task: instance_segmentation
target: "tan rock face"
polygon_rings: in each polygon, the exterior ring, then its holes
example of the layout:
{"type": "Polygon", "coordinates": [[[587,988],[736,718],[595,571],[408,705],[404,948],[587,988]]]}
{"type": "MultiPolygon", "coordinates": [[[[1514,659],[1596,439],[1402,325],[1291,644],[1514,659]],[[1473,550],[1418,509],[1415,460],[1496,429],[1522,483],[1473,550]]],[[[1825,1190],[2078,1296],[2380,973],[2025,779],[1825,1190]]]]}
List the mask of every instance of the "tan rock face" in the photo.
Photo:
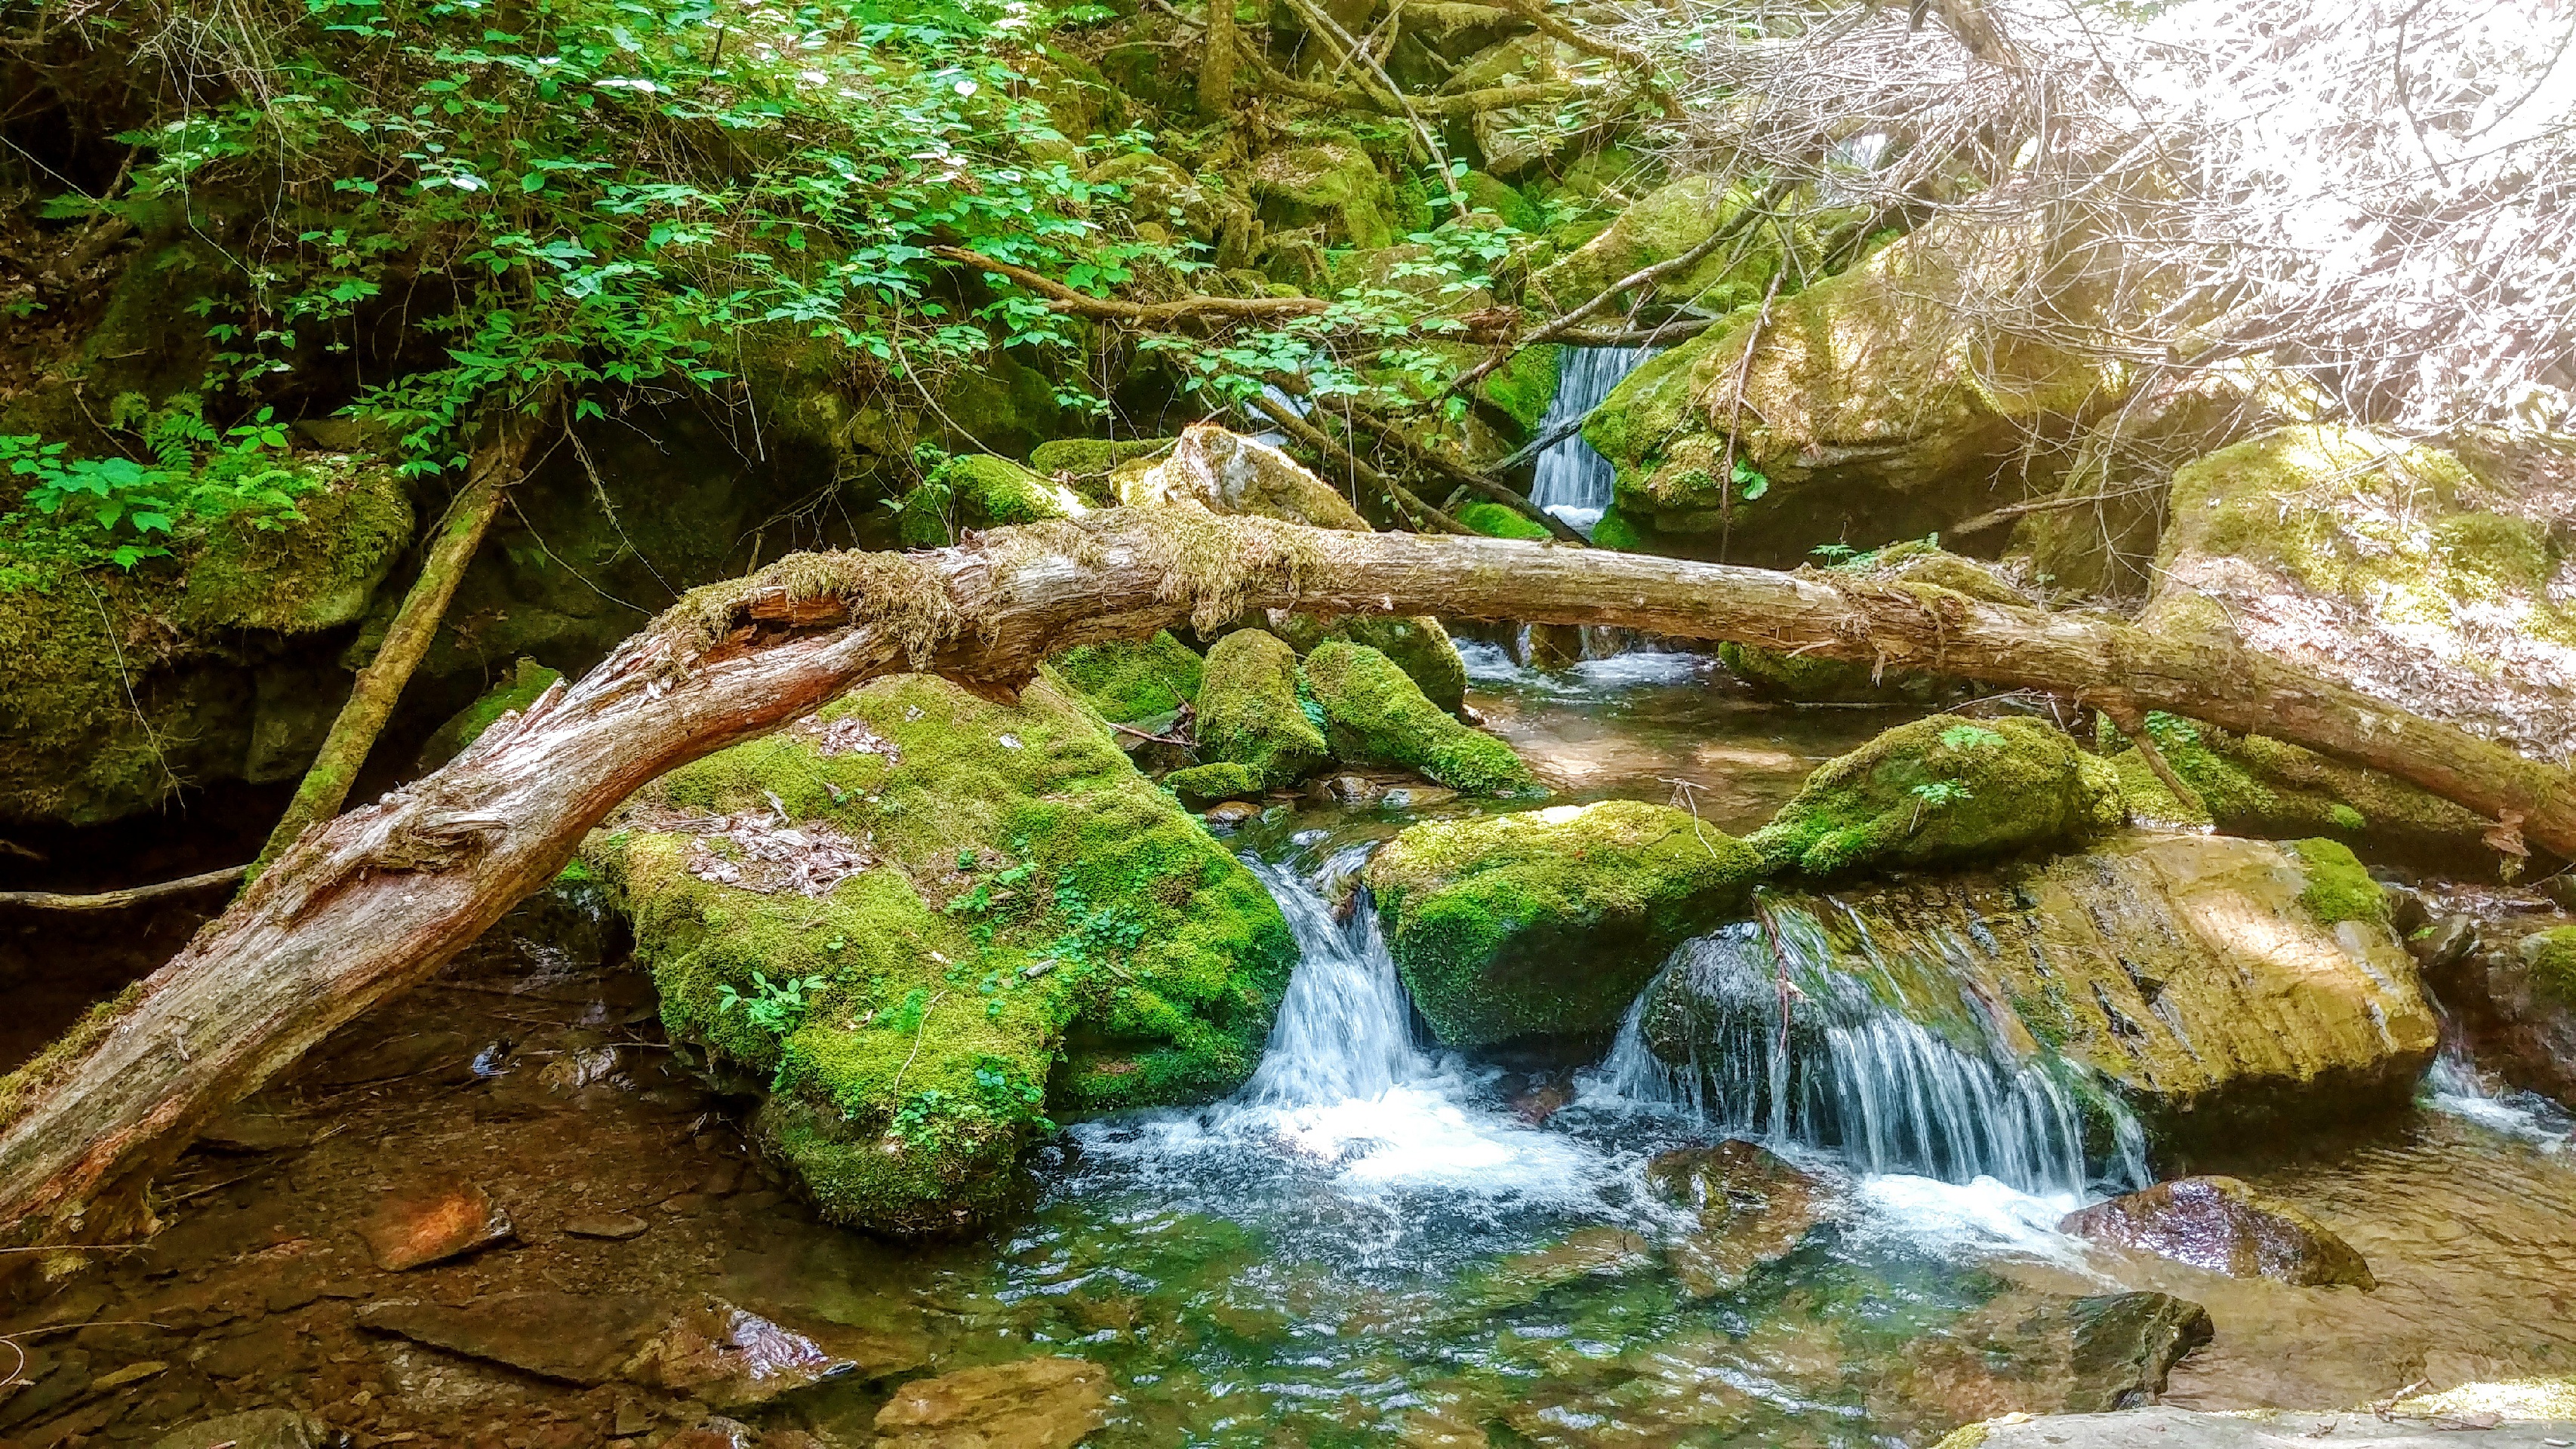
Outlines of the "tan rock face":
{"type": "Polygon", "coordinates": [[[2268,1278],[2298,1286],[2354,1286],[2369,1292],[2377,1284],[2362,1256],[2330,1229],[2291,1204],[2265,1196],[2236,1178],[2209,1176],[2172,1180],[2069,1214],[2058,1230],[2109,1245],[2141,1250],[2237,1278],[2268,1278]]]}
{"type": "Polygon", "coordinates": [[[1166,459],[1117,475],[1121,501],[1131,506],[1192,501],[1222,515],[1254,515],[1345,531],[1370,531],[1369,525],[1339,493],[1279,449],[1219,427],[1202,424],[1187,428],[1166,459]]]}
{"type": "Polygon", "coordinates": [[[360,1230],[378,1266],[391,1273],[448,1259],[508,1239],[515,1232],[509,1214],[478,1185],[458,1182],[427,1196],[387,1201],[360,1230]]]}
{"type": "Polygon", "coordinates": [[[1755,1144],[1731,1139],[1712,1147],[1679,1149],[1657,1155],[1647,1166],[1648,1181],[1667,1198],[1699,1208],[1700,1228],[1671,1244],[1666,1255],[1677,1276],[1695,1296],[1709,1297],[1738,1287],[1755,1269],[1792,1253],[1810,1230],[1828,1216],[1825,1184],[1755,1144]]]}
{"type": "Polygon", "coordinates": [[[876,1417],[880,1449],[1067,1449],[1107,1423],[1108,1373],[1097,1364],[1071,1358],[1043,1357],[972,1369],[903,1384],[876,1417]]]}

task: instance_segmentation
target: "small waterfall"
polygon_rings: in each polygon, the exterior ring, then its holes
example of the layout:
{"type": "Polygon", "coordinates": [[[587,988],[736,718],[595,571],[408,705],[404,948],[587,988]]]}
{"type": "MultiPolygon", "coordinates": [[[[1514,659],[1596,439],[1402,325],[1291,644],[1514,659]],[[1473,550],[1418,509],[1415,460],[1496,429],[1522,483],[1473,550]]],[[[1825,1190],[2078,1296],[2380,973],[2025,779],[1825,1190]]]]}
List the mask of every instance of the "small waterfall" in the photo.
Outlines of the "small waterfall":
{"type": "MultiPolygon", "coordinates": [[[[1254,440],[1275,448],[1286,449],[1290,441],[1284,432],[1279,431],[1273,419],[1256,407],[1246,403],[1241,410],[1247,424],[1255,430],[1249,434],[1254,440]]],[[[1310,417],[1314,405],[1311,399],[1290,394],[1276,384],[1264,383],[1262,390],[1262,398],[1300,418],[1310,417]]]]}
{"type": "MultiPolygon", "coordinates": [[[[1614,468],[1577,431],[1545,450],[1538,458],[1532,500],[1586,534],[1611,503],[1614,468]]],[[[1588,416],[1630,372],[1654,354],[1651,348],[1568,347],[1563,350],[1557,385],[1539,430],[1543,437],[1588,416]]]]}
{"type": "MultiPolygon", "coordinates": [[[[2052,1063],[2022,1060],[1997,1043],[1970,1051],[1889,1006],[1861,979],[1838,968],[1814,921],[1793,909],[1773,907],[1780,949],[1791,958],[1786,989],[1763,927],[1744,922],[1684,944],[1631,1010],[1594,1080],[1627,1100],[1667,1103],[1730,1133],[1837,1148],[1870,1172],[1913,1172],[1960,1183],[1987,1175],[2028,1193],[2082,1193],[2090,1177],[2079,1105],[2052,1063]],[[1655,1051],[1655,1040],[1680,1044],[1682,1061],[1655,1051]]],[[[2111,1174],[2141,1187],[2149,1182],[2143,1132],[2114,1101],[2111,1174]]]]}
{"type": "MultiPolygon", "coordinates": [[[[1284,865],[1255,863],[1251,866],[1280,904],[1303,956],[1285,994],[1263,1060],[1239,1100],[1277,1108],[1309,1107],[1380,1097],[1397,1085],[1431,1076],[1433,1064],[1411,1039],[1409,1004],[1379,932],[1376,912],[1361,906],[1347,923],[1335,922],[1332,906],[1294,870],[1284,865]]],[[[1355,867],[1367,849],[1363,846],[1326,865],[1327,878],[1355,867]]]]}

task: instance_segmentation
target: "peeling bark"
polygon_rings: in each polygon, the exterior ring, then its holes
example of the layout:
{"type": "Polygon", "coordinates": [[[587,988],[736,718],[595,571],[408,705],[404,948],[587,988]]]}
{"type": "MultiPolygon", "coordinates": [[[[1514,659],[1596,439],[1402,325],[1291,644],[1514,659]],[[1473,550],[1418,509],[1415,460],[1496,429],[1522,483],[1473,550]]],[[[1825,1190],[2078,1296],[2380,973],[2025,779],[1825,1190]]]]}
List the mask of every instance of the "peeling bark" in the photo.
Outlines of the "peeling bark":
{"type": "MultiPolygon", "coordinates": [[[[151,1226],[141,1189],[209,1117],[267,1081],[340,1024],[426,976],[559,870],[591,826],[655,775],[785,724],[880,674],[927,667],[986,694],[1011,695],[1052,651],[1270,607],[1313,613],[1433,614],[1609,625],[1927,670],[2073,695],[2115,714],[2162,708],[2386,771],[2494,818],[2517,817],[2531,841],[2576,855],[2576,781],[2566,772],[2224,640],[2151,634],[2109,620],[1976,602],[1936,588],[1838,583],[1771,571],[1495,539],[1330,532],[1173,506],[990,532],[934,554],[790,556],[747,580],[695,593],[574,685],[558,685],[437,773],[305,834],[229,911],[149,979],[115,1023],[6,1093],[19,1107],[0,1132],[0,1212],[17,1247],[114,1242],[151,1226]]],[[[23,1252],[4,1261],[19,1267],[53,1260],[23,1252]]]]}

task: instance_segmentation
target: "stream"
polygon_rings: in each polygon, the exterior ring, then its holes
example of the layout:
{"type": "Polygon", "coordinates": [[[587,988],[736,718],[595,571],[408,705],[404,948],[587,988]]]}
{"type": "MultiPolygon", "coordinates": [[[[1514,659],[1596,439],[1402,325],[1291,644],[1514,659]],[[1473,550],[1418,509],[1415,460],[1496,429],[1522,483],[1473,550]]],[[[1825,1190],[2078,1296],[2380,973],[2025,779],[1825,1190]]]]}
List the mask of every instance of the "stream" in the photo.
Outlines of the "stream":
{"type": "MultiPolygon", "coordinates": [[[[1603,1058],[1567,1075],[1475,1064],[1425,1045],[1369,910],[1334,905],[1370,847],[1416,814],[1376,804],[1279,809],[1232,840],[1284,909],[1303,954],[1257,1075],[1224,1103],[1076,1123],[1037,1152],[1029,1212],[986,1238],[905,1246],[822,1225],[764,1179],[736,1127],[739,1102],[713,1094],[663,1044],[648,982],[622,967],[597,903],[562,890],[522,908],[432,983],[353,1025],[217,1130],[167,1178],[169,1228],[6,1325],[28,1360],[0,1405],[0,1438],[46,1446],[78,1433],[136,1442],[220,1411],[280,1404],[317,1410],[371,1444],[644,1444],[707,1406],[501,1366],[586,1324],[490,1321],[457,1353],[362,1328],[369,1304],[399,1297],[470,1309],[512,1294],[714,1296],[767,1314],[861,1330],[920,1373],[1062,1353],[1106,1366],[1115,1389],[1100,1446],[1923,1445],[1964,1421],[2043,1402],[2050,1374],[1994,1347],[2036,1308],[2063,1297],[2160,1290],[2207,1306],[2217,1337],[2174,1369],[2168,1398],[2194,1408],[2345,1407],[2432,1380],[2576,1372],[2576,1167],[2563,1117],[2489,1093],[2462,1062],[2445,1061],[2413,1109],[2356,1138],[2252,1144],[2226,1169],[2318,1215],[2369,1258],[2378,1291],[2296,1289],[2109,1254],[2053,1230],[2067,1210],[2143,1181],[2148,1165],[2133,1133],[2091,1154],[2054,1084],[1969,1057],[1895,1016],[1852,1018],[1809,1091],[1756,1039],[1705,1071],[1676,1072],[1638,1049],[1635,1019],[1603,1058]],[[1781,1256],[1715,1292],[1683,1272],[1698,1222],[1648,1184],[1656,1154],[1733,1135],[1759,1139],[1818,1183],[1821,1222],[1781,1256]],[[507,1210],[510,1232],[484,1251],[392,1275],[371,1263],[361,1230],[389,1207],[467,1190],[507,1210]]],[[[1473,704],[1567,798],[1686,799],[1719,829],[1749,831],[1816,765],[1890,724],[1883,711],[1779,708],[1731,692],[1702,657],[1634,651],[1544,676],[1472,645],[1473,704]]],[[[734,1414],[856,1446],[902,1373],[831,1381],[734,1414]]],[[[1668,971],[1727,971],[1748,946],[1739,927],[1685,945],[1668,971]]]]}

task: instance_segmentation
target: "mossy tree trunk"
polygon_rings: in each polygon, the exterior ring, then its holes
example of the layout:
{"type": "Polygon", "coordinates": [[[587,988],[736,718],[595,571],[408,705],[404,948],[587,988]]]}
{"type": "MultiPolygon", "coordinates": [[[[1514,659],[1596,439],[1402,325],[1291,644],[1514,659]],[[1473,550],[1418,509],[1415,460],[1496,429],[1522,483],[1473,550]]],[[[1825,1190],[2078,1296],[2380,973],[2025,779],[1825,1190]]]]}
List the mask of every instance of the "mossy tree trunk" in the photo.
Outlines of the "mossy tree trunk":
{"type": "Polygon", "coordinates": [[[465,481],[434,530],[421,569],[373,658],[355,679],[351,693],[283,815],[249,872],[253,879],[310,827],[337,814],[415,669],[431,643],[460,582],[504,500],[507,487],[518,479],[527,453],[551,413],[552,391],[524,406],[498,411],[487,438],[470,457],[465,481]]]}
{"type": "MultiPolygon", "coordinates": [[[[2549,850],[2576,855],[2576,782],[2568,773],[2223,640],[2153,635],[2109,621],[1988,603],[1927,587],[1839,583],[1763,570],[1493,539],[1337,532],[1176,508],[1104,511],[1077,520],[990,531],[961,546],[915,555],[792,555],[749,579],[694,594],[574,685],[557,685],[436,774],[304,834],[240,900],[127,1000],[0,1087],[0,1216],[12,1247],[118,1241],[150,1226],[142,1187],[214,1113],[263,1084],[340,1024],[427,975],[563,867],[589,828],[648,779],[785,724],[872,677],[928,667],[984,694],[1009,695],[1056,649],[1148,635],[1190,619],[1211,628],[1256,606],[1320,613],[1438,614],[1611,625],[1922,669],[2078,695],[2111,710],[2162,709],[2286,740],[2398,776],[2519,828],[2549,850]]],[[[0,1259],[18,1268],[57,1261],[39,1252],[0,1259]]]]}

